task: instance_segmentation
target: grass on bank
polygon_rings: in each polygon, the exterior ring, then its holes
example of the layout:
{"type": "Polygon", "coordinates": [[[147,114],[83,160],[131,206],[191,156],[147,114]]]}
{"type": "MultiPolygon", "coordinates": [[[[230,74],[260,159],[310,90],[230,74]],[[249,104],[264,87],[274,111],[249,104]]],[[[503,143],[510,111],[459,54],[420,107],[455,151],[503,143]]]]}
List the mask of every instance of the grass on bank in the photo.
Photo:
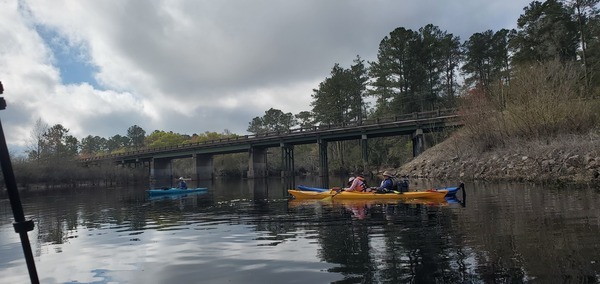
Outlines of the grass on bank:
{"type": "Polygon", "coordinates": [[[571,64],[554,61],[518,67],[514,70],[510,82],[505,82],[494,88],[489,93],[479,92],[471,92],[464,98],[462,107],[465,126],[460,134],[476,150],[482,152],[487,151],[500,147],[511,147],[516,140],[537,141],[549,144],[561,136],[582,135],[593,135],[600,132],[600,100],[596,89],[595,94],[587,94],[583,92],[583,77],[577,67],[571,64]]]}

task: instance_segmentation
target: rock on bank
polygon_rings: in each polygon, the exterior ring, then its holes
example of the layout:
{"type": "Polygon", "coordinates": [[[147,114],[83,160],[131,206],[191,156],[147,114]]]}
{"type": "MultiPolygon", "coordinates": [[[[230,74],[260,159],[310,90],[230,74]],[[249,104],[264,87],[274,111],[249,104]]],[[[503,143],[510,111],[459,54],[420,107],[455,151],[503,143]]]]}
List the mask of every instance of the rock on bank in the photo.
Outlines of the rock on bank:
{"type": "Polygon", "coordinates": [[[574,135],[540,141],[527,141],[520,139],[513,139],[502,146],[484,150],[457,134],[441,143],[434,146],[401,167],[398,172],[416,178],[448,179],[455,180],[486,180],[509,181],[554,182],[567,182],[584,183],[600,186],[600,133],[592,133],[587,135],[574,135]]]}

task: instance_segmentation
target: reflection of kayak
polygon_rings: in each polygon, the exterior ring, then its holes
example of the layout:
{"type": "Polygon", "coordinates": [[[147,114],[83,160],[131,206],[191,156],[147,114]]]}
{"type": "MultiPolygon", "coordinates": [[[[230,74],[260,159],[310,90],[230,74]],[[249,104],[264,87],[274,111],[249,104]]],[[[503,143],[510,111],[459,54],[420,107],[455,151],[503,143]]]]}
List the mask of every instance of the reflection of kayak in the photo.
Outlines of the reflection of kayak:
{"type": "Polygon", "coordinates": [[[294,198],[288,200],[288,207],[290,208],[294,208],[312,206],[310,207],[316,206],[320,206],[325,203],[321,203],[320,200],[314,199],[298,199],[294,198]]]}
{"type": "Polygon", "coordinates": [[[298,207],[320,205],[318,206],[325,205],[329,206],[336,205],[362,205],[369,206],[373,205],[394,204],[404,203],[406,200],[392,199],[339,199],[335,198],[317,199],[307,199],[293,198],[288,200],[288,206],[293,207],[298,207]]]}
{"type": "Polygon", "coordinates": [[[461,202],[455,197],[449,197],[447,196],[443,198],[429,199],[416,198],[414,199],[339,199],[335,198],[319,199],[303,199],[293,198],[288,201],[288,206],[291,208],[312,206],[319,205],[317,206],[326,205],[331,206],[335,204],[340,204],[346,206],[355,206],[359,205],[364,206],[385,205],[408,204],[417,204],[429,206],[447,206],[453,204],[458,204],[461,202]]]}
{"type": "Polygon", "coordinates": [[[447,197],[440,199],[412,199],[403,201],[403,203],[408,204],[422,205],[431,206],[446,206],[449,204],[447,200],[447,197]]]}
{"type": "Polygon", "coordinates": [[[191,188],[187,189],[173,188],[170,188],[166,189],[154,189],[146,190],[147,193],[151,196],[165,195],[178,194],[183,194],[187,193],[198,192],[206,191],[209,189],[207,188],[191,188]]]}
{"type": "Polygon", "coordinates": [[[337,199],[390,199],[394,200],[405,199],[423,198],[436,199],[443,199],[449,191],[445,189],[440,189],[424,191],[420,191],[400,193],[387,193],[383,194],[371,192],[367,192],[345,191],[337,192],[333,190],[321,192],[294,190],[291,189],[287,192],[296,198],[301,199],[321,199],[329,197],[337,199]]]}
{"type": "Polygon", "coordinates": [[[171,194],[157,195],[150,195],[148,196],[148,200],[154,201],[155,200],[176,200],[189,197],[192,196],[199,196],[204,195],[208,193],[208,191],[195,191],[193,192],[189,192],[179,193],[175,194],[175,193],[171,194]]]}
{"type": "Polygon", "coordinates": [[[454,196],[447,196],[445,197],[445,201],[449,204],[459,204],[461,203],[461,199],[460,201],[456,196],[457,195],[452,195],[454,196]]]}

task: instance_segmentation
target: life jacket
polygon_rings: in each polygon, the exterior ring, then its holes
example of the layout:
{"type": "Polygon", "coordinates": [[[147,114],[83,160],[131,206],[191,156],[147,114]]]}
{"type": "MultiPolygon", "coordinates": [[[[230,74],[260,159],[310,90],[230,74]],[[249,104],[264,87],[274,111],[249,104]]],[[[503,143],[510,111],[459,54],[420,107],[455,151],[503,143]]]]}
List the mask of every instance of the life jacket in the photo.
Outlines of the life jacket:
{"type": "Polygon", "coordinates": [[[360,176],[357,176],[356,179],[358,179],[363,182],[362,183],[360,186],[361,186],[361,190],[359,191],[365,191],[369,188],[364,177],[360,176]]]}
{"type": "Polygon", "coordinates": [[[187,183],[185,181],[181,180],[178,187],[181,189],[187,189],[187,183]]]}
{"type": "Polygon", "coordinates": [[[361,187],[353,190],[360,191],[367,191],[368,187],[369,188],[364,177],[360,176],[356,176],[355,178],[351,177],[347,184],[350,188],[353,183],[355,179],[357,179],[361,181],[361,184],[358,186],[361,187]]]}

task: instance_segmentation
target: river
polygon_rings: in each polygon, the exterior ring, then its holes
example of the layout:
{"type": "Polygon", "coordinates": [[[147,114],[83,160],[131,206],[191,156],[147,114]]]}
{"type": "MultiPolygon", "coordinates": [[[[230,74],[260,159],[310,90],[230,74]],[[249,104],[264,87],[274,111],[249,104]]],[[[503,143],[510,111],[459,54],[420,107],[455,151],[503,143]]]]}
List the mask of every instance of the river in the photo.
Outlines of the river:
{"type": "MultiPolygon", "coordinates": [[[[145,194],[145,187],[64,189],[21,193],[26,218],[34,220],[36,228],[29,233],[40,283],[596,283],[600,282],[600,192],[586,188],[549,188],[526,184],[466,183],[466,197],[459,193],[458,200],[437,202],[355,203],[336,201],[289,201],[280,179],[205,182],[200,185],[209,187],[209,192],[151,199],[145,194]]],[[[14,233],[9,200],[0,198],[0,283],[29,283],[29,278],[18,234],[14,233]]],[[[412,189],[453,185],[424,181],[412,181],[412,189]]],[[[316,180],[298,179],[295,184],[317,185],[316,180]]]]}

